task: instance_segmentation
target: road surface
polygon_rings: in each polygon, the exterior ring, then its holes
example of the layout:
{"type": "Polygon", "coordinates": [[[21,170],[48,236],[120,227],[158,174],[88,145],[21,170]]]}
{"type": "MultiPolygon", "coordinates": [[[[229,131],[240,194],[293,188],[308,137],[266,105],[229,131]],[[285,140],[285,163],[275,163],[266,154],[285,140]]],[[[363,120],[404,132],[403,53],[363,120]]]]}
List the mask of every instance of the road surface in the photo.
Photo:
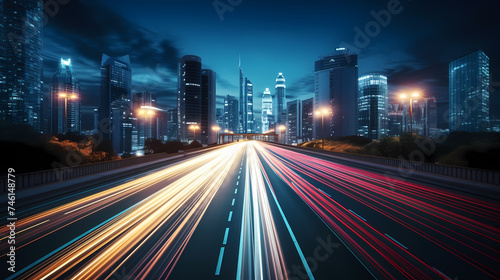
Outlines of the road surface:
{"type": "MultiPolygon", "coordinates": [[[[15,272],[8,271],[6,266],[2,274],[7,279],[305,279],[500,279],[500,202],[486,198],[454,191],[445,185],[418,183],[339,163],[330,157],[254,141],[233,144],[170,163],[145,173],[123,176],[112,183],[98,184],[86,189],[54,193],[18,203],[15,233],[15,272]]],[[[7,212],[2,212],[2,221],[0,250],[2,264],[8,262],[10,250],[7,212]]]]}

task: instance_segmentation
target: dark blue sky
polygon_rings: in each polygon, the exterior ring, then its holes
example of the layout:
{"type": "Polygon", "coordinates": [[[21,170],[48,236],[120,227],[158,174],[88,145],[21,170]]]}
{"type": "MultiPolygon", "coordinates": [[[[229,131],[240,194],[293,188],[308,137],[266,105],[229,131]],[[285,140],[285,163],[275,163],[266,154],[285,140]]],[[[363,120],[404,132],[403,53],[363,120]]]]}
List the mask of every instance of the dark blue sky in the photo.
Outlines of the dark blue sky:
{"type": "Polygon", "coordinates": [[[359,55],[359,75],[377,71],[388,76],[390,95],[406,90],[420,89],[426,96],[436,96],[439,101],[447,101],[448,89],[448,62],[475,49],[483,49],[490,58],[491,75],[494,81],[500,75],[498,50],[500,45],[497,15],[491,1],[393,1],[301,1],[297,0],[279,1],[224,0],[217,1],[162,1],[158,0],[138,1],[122,0],[90,1],[70,0],[67,4],[59,6],[59,11],[50,15],[44,30],[45,80],[48,84],[61,57],[71,58],[82,87],[82,101],[84,105],[97,105],[99,86],[99,64],[102,53],[118,56],[130,54],[132,60],[134,92],[146,90],[157,94],[162,105],[175,106],[177,81],[176,72],[177,59],[187,53],[201,56],[204,66],[217,72],[217,95],[222,96],[227,94],[238,95],[238,58],[240,54],[244,73],[254,84],[256,110],[260,110],[260,96],[266,87],[273,89],[277,73],[284,72],[289,100],[312,97],[314,89],[314,61],[320,56],[330,54],[338,46],[353,45],[359,55]],[[373,14],[388,9],[388,5],[399,12],[377,30],[373,29],[369,42],[356,41],[356,27],[362,30],[374,20],[373,14]],[[231,8],[220,16],[213,3],[231,8]]]}

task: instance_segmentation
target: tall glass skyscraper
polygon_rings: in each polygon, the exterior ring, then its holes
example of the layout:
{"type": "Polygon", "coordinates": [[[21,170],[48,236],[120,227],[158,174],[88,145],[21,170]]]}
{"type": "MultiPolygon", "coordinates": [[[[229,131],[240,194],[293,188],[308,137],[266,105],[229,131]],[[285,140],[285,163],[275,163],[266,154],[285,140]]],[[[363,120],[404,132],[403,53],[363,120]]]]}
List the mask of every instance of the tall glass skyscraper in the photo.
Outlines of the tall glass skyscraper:
{"type": "Polygon", "coordinates": [[[238,120],[238,129],[233,131],[242,133],[246,132],[246,121],[245,110],[246,98],[245,93],[244,74],[241,65],[241,57],[239,60],[239,99],[238,120]]]}
{"type": "Polygon", "coordinates": [[[239,110],[238,101],[234,96],[228,95],[224,98],[224,126],[228,131],[237,132],[237,131],[239,124],[239,110]]]}
{"type": "Polygon", "coordinates": [[[196,125],[201,127],[201,104],[202,100],[201,95],[201,85],[202,79],[201,58],[194,55],[186,55],[179,60],[178,69],[178,132],[179,140],[184,141],[193,140],[197,131],[199,138],[200,134],[200,128],[196,131],[188,128],[192,125],[196,125]]]}
{"type": "Polygon", "coordinates": [[[357,134],[356,128],[357,122],[356,116],[357,110],[358,74],[357,55],[353,54],[349,54],[348,50],[344,48],[337,48],[334,54],[322,57],[315,62],[315,84],[314,111],[325,108],[330,109],[331,115],[324,116],[324,130],[322,133],[322,118],[315,115],[314,136],[317,140],[322,137],[337,136],[348,136],[357,134]]]}
{"type": "Polygon", "coordinates": [[[201,144],[212,144],[217,142],[217,133],[213,129],[216,123],[216,111],[215,113],[216,105],[216,72],[212,70],[208,69],[202,69],[202,81],[201,88],[202,92],[201,113],[201,144]]]}
{"type": "Polygon", "coordinates": [[[111,122],[109,134],[103,131],[105,139],[112,141],[114,150],[118,153],[130,153],[132,149],[132,119],[131,92],[132,74],[129,54],[115,59],[103,53],[101,64],[100,89],[99,123],[111,122]]]}
{"type": "Polygon", "coordinates": [[[286,143],[292,145],[296,145],[302,142],[302,113],[301,115],[302,110],[301,106],[302,104],[300,100],[295,100],[287,102],[287,108],[286,113],[287,111],[286,134],[286,143]]]}
{"type": "Polygon", "coordinates": [[[203,144],[216,143],[216,133],[211,129],[215,125],[216,89],[216,73],[209,69],[201,69],[202,63],[200,57],[193,55],[186,55],[179,60],[178,69],[178,129],[179,140],[186,141],[195,140],[203,144]],[[196,129],[192,129],[191,126],[196,126],[196,129]]]}
{"type": "Polygon", "coordinates": [[[254,116],[253,111],[253,85],[251,81],[247,78],[245,78],[245,97],[246,101],[244,114],[245,118],[244,125],[244,133],[252,133],[253,131],[254,116]]]}
{"type": "Polygon", "coordinates": [[[272,98],[271,93],[268,88],[266,88],[262,96],[262,112],[261,116],[262,120],[262,133],[264,133],[269,130],[269,115],[272,115],[272,98]]]}
{"type": "Polygon", "coordinates": [[[51,134],[60,134],[68,132],[75,132],[80,133],[80,102],[81,98],[80,91],[80,84],[73,70],[71,59],[67,60],[61,59],[58,69],[52,78],[50,100],[51,98],[51,107],[50,111],[51,115],[51,134]]]}
{"type": "Polygon", "coordinates": [[[239,126],[237,131],[241,133],[252,133],[254,124],[253,103],[253,85],[249,79],[245,77],[243,71],[241,67],[241,61],[240,59],[239,68],[239,126]]]}
{"type": "Polygon", "coordinates": [[[302,101],[302,110],[301,114],[302,122],[302,141],[305,142],[312,141],[313,137],[313,127],[314,115],[313,111],[314,101],[313,97],[308,99],[302,101]]]}
{"type": "Polygon", "coordinates": [[[450,132],[455,131],[477,132],[488,131],[489,127],[489,57],[481,50],[476,50],[449,63],[449,95],[450,117],[450,132]]]}
{"type": "Polygon", "coordinates": [[[19,124],[27,124],[41,131],[41,115],[43,99],[42,90],[42,72],[43,68],[42,47],[43,12],[43,0],[23,0],[9,1],[0,1],[0,119],[7,120],[19,124]]]}
{"type": "Polygon", "coordinates": [[[359,84],[358,86],[359,90],[358,99],[358,134],[369,138],[370,139],[378,139],[387,134],[388,110],[388,94],[387,77],[379,74],[369,74],[363,76],[358,79],[359,84]]]}
{"type": "Polygon", "coordinates": [[[285,79],[282,73],[279,73],[276,79],[275,89],[274,104],[274,111],[275,119],[277,124],[285,124],[287,119],[286,114],[286,106],[287,108],[286,99],[286,90],[285,79]]]}

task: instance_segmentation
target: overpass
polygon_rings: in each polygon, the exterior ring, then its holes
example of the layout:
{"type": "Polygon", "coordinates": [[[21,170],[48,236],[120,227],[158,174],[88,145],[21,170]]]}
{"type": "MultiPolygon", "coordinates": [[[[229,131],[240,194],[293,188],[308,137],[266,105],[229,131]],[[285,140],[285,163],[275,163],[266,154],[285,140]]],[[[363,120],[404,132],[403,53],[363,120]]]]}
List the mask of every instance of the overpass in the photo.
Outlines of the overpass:
{"type": "Polygon", "coordinates": [[[279,139],[278,134],[274,133],[259,134],[257,133],[225,133],[219,135],[219,142],[217,142],[223,144],[243,140],[255,140],[267,142],[271,142],[278,143],[279,139]]]}

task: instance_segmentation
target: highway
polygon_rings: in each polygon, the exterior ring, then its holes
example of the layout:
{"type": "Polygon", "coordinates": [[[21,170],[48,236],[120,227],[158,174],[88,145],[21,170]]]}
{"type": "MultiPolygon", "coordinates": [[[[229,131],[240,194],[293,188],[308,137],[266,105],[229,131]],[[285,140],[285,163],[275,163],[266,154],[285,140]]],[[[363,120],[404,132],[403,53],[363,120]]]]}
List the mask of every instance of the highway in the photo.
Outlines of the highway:
{"type": "MultiPolygon", "coordinates": [[[[500,279],[500,202],[485,197],[454,191],[453,187],[439,182],[429,184],[402,178],[388,178],[385,174],[343,163],[325,155],[254,141],[247,141],[227,145],[193,156],[174,161],[144,173],[123,175],[112,183],[97,183],[91,187],[46,195],[17,206],[16,239],[16,273],[10,273],[5,266],[1,274],[9,279],[500,279]]],[[[7,214],[2,208],[0,253],[2,264],[7,262],[9,252],[7,214]]]]}

